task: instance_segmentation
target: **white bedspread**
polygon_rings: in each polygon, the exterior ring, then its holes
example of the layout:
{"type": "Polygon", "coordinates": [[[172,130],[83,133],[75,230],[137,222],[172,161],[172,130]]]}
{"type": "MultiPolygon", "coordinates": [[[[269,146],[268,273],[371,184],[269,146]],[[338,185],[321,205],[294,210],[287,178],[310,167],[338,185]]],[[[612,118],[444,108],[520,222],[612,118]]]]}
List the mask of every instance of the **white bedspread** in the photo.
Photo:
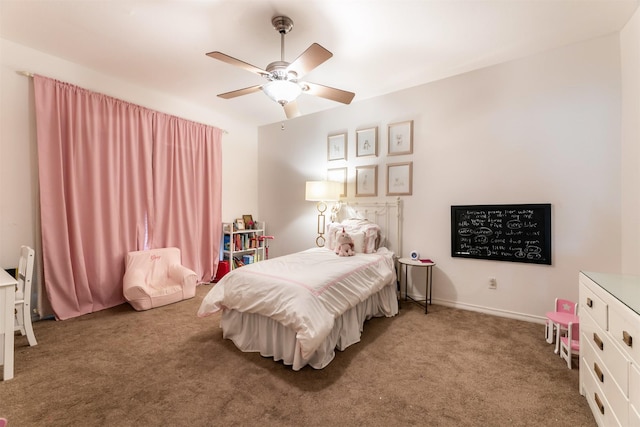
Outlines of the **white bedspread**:
{"type": "Polygon", "coordinates": [[[373,254],[357,254],[351,257],[339,257],[331,250],[324,248],[313,248],[308,250],[252,264],[233,270],[214,286],[204,298],[198,311],[198,316],[207,316],[223,309],[232,309],[243,312],[255,313],[269,317],[294,330],[301,345],[303,358],[313,353],[332,330],[334,319],[395,280],[393,253],[384,248],[373,254]]]}

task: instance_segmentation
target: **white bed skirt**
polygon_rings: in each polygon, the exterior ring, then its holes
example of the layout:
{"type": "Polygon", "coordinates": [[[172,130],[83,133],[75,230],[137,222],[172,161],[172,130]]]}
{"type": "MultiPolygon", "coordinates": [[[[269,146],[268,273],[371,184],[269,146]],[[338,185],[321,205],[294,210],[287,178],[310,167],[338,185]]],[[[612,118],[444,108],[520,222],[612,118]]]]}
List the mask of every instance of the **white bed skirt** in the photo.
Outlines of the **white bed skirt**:
{"type": "Polygon", "coordinates": [[[224,338],[232,340],[238,349],[247,352],[258,352],[265,357],[272,357],[276,361],[282,360],[284,364],[291,365],[293,370],[299,370],[307,364],[316,369],[321,369],[327,366],[333,359],[335,355],[335,349],[344,350],[351,345],[359,342],[365,321],[373,317],[392,317],[398,313],[398,305],[395,280],[378,292],[349,310],[337,319],[331,332],[319,348],[307,359],[303,358],[301,348],[296,336],[296,332],[271,319],[258,314],[244,313],[234,310],[224,310],[220,322],[224,338]]]}

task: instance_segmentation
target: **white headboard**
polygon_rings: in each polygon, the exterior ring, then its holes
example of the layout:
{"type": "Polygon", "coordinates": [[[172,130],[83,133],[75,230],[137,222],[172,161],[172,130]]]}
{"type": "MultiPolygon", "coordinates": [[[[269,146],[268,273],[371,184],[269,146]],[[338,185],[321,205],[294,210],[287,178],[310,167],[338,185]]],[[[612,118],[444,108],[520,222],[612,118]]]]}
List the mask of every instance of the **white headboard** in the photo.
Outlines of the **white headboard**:
{"type": "Polygon", "coordinates": [[[400,197],[392,201],[342,201],[337,203],[332,210],[331,220],[338,222],[351,217],[364,218],[376,223],[380,226],[381,232],[381,240],[380,245],[388,248],[398,257],[402,257],[402,203],[400,197]]]}

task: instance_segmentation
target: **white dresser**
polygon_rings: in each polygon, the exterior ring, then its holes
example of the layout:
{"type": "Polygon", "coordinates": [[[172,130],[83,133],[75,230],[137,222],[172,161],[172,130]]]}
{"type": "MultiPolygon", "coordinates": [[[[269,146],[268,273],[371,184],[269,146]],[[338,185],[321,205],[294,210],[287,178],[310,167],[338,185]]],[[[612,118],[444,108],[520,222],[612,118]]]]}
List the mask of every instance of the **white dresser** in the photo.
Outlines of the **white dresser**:
{"type": "Polygon", "coordinates": [[[640,426],[640,276],[629,276],[587,272],[581,272],[579,276],[579,309],[581,334],[580,341],[580,393],[585,396],[599,426],[640,426]]]}

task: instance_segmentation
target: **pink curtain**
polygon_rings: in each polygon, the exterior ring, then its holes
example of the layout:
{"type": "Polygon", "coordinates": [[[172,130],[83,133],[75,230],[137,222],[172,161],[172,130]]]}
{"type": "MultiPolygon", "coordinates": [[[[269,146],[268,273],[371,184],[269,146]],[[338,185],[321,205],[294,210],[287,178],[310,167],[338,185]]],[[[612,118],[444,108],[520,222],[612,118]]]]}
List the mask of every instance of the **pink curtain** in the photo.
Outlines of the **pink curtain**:
{"type": "Polygon", "coordinates": [[[217,267],[220,247],[221,233],[221,130],[163,114],[156,114],[155,139],[153,163],[154,205],[152,222],[154,226],[150,238],[150,246],[155,247],[167,247],[176,246],[181,248],[183,264],[199,273],[200,277],[207,281],[213,281],[217,267]]]}
{"type": "MultiPolygon", "coordinates": [[[[127,252],[145,248],[149,236],[154,236],[155,224],[154,179],[164,173],[159,170],[154,172],[154,153],[158,145],[170,145],[175,142],[165,139],[159,144],[154,141],[157,116],[165,115],[141,107],[41,76],[34,76],[39,166],[44,282],[54,313],[58,319],[65,319],[111,307],[123,303],[122,278],[124,271],[124,258],[127,252]]],[[[177,247],[186,246],[191,259],[217,258],[219,242],[212,248],[198,246],[207,254],[194,251],[192,240],[170,240],[177,247]]],[[[220,217],[212,208],[212,216],[198,219],[212,222],[211,229],[219,229],[220,217]]],[[[195,194],[202,186],[192,182],[190,190],[194,199],[213,196],[209,194],[195,194]]],[[[210,144],[220,148],[220,135],[210,144]]],[[[179,238],[200,239],[182,232],[179,238]]],[[[220,182],[220,172],[218,167],[214,182],[220,182]]],[[[188,225],[189,232],[199,231],[194,225],[188,225]]],[[[175,167],[185,167],[183,158],[175,167]]],[[[173,216],[174,221],[183,221],[182,216],[173,216]]],[[[209,270],[196,270],[201,276],[209,270]]],[[[220,206],[220,199],[211,202],[220,206]]]]}

